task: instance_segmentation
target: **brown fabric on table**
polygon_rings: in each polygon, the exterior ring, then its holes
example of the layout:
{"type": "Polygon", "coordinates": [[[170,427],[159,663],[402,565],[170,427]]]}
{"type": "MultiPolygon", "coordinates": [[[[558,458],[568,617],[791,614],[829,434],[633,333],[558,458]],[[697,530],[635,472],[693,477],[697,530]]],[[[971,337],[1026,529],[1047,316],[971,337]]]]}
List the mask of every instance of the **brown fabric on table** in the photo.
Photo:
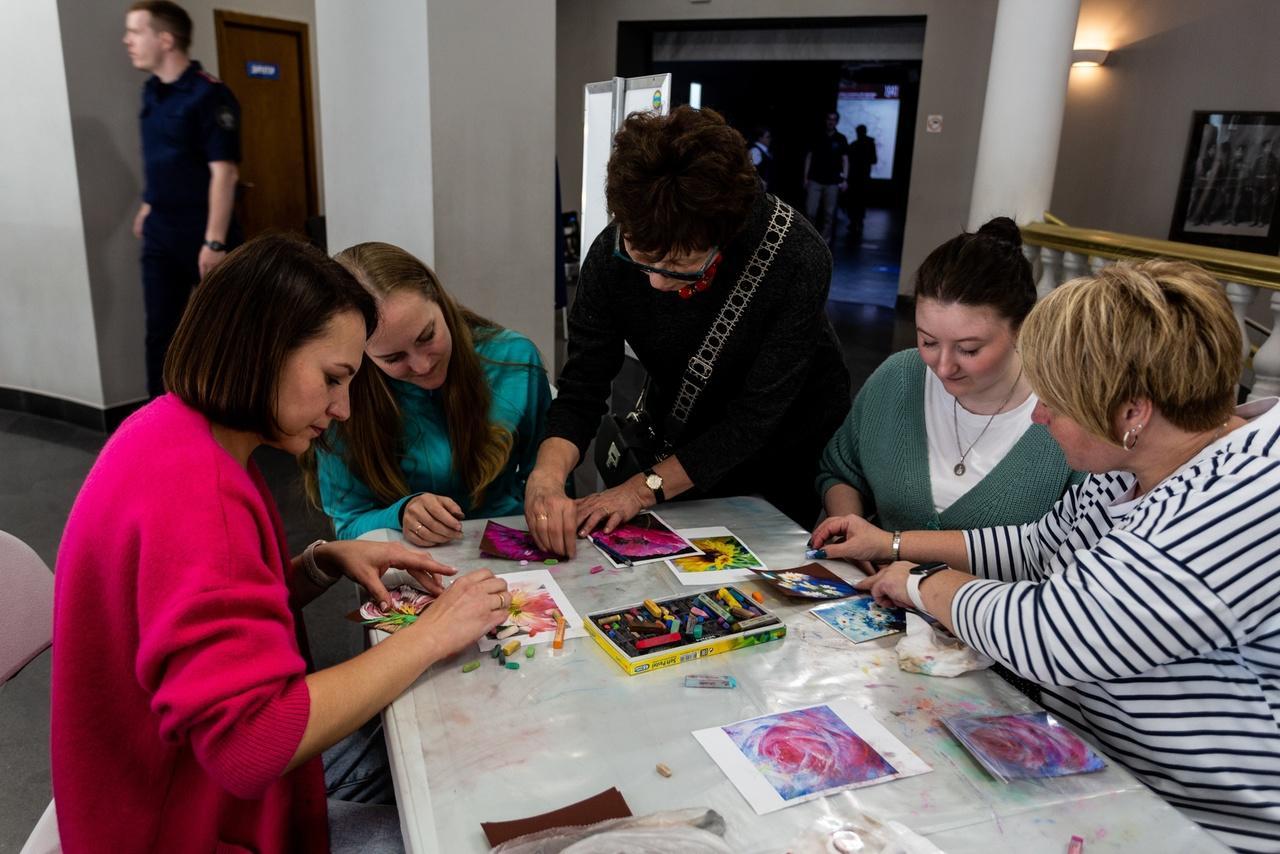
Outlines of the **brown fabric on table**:
{"type": "Polygon", "coordinates": [[[514,820],[494,822],[483,822],[481,826],[492,848],[509,840],[532,833],[557,827],[589,825],[606,820],[629,817],[633,814],[620,792],[615,786],[574,804],[535,816],[514,820]]]}

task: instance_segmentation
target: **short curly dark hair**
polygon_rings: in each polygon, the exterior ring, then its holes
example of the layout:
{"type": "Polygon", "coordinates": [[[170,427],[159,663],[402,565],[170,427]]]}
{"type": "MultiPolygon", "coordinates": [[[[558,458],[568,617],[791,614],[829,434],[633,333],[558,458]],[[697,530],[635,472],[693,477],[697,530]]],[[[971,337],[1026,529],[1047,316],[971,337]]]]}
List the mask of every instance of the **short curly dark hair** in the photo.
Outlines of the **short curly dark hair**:
{"type": "Polygon", "coordinates": [[[647,254],[689,253],[724,245],[745,225],[760,186],[743,137],[715,111],[681,106],[665,116],[639,112],[628,117],[614,138],[614,150],[607,166],[606,203],[623,235],[634,248],[647,254]]]}

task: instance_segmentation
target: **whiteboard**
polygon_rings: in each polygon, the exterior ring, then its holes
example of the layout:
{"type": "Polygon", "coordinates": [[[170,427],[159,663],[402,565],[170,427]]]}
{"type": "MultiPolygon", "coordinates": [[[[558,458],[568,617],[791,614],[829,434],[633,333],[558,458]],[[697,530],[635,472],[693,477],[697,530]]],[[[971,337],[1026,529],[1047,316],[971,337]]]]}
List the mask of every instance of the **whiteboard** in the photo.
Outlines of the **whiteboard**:
{"type": "Polygon", "coordinates": [[[582,201],[580,214],[581,258],[585,257],[595,239],[609,222],[605,193],[607,166],[612,147],[614,134],[628,115],[636,111],[650,110],[666,116],[670,111],[671,74],[621,78],[587,84],[584,89],[582,201]]]}

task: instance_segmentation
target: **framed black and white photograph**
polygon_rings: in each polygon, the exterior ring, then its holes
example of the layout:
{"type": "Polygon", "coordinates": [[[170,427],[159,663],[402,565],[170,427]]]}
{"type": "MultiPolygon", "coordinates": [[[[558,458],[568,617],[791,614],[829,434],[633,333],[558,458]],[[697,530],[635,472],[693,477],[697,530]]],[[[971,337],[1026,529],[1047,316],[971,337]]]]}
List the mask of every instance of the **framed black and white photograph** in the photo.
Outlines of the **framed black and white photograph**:
{"type": "Polygon", "coordinates": [[[1194,112],[1169,238],[1173,240],[1273,255],[1280,253],[1280,225],[1277,221],[1277,203],[1280,198],[1280,112],[1205,112],[1194,112]]]}

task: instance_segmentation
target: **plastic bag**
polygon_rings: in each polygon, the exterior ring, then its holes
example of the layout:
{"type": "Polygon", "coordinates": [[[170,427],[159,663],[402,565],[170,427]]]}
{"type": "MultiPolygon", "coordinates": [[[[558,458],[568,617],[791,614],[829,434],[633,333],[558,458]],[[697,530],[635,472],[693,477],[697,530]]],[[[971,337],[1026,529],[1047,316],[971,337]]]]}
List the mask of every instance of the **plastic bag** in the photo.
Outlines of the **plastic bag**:
{"type": "Polygon", "coordinates": [[[821,819],[811,828],[802,834],[788,846],[788,854],[942,854],[941,850],[929,840],[897,821],[880,821],[865,813],[860,813],[854,818],[828,816],[821,819]]]}
{"type": "Polygon", "coordinates": [[[906,635],[896,646],[900,668],[904,671],[942,677],[954,677],[970,671],[988,668],[995,662],[988,656],[969,647],[939,626],[932,625],[917,615],[908,612],[907,617],[906,635]]]}
{"type": "Polygon", "coordinates": [[[712,809],[684,809],[609,820],[590,825],[553,828],[513,839],[493,848],[490,854],[616,854],[621,851],[643,854],[733,854],[733,850],[724,841],[725,821],[712,809]]]}

